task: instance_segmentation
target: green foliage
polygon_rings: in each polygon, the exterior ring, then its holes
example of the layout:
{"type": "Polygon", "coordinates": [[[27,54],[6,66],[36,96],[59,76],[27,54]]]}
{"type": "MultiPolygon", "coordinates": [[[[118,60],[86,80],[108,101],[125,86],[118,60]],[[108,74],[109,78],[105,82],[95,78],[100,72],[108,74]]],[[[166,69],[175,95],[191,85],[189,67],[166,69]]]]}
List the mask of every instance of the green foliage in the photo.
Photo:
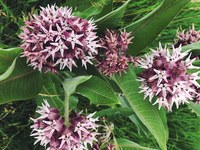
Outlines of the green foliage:
{"type": "Polygon", "coordinates": [[[155,40],[155,39],[158,35],[172,20],[179,12],[190,0],[164,0],[162,4],[153,11],[151,12],[146,16],[139,20],[125,27],[126,30],[128,31],[132,31],[133,36],[134,34],[134,39],[132,44],[130,45],[129,49],[129,53],[133,55],[135,55],[139,54],[139,52],[149,45],[151,42],[155,40]]]}
{"type": "Polygon", "coordinates": [[[100,18],[95,21],[97,25],[98,29],[99,27],[99,32],[102,31],[102,32],[105,31],[106,28],[113,29],[118,25],[122,18],[125,12],[127,6],[130,1],[131,0],[127,0],[123,5],[115,10],[114,10],[100,18]]]}
{"type": "MultiPolygon", "coordinates": [[[[17,36],[23,23],[23,17],[27,18],[29,12],[36,12],[40,5],[45,7],[47,3],[52,4],[56,3],[60,6],[64,4],[72,6],[76,15],[85,18],[92,18],[96,19],[99,34],[107,28],[112,29],[116,29],[120,26],[127,28],[128,31],[132,31],[134,36],[133,43],[129,50],[130,54],[137,55],[145,48],[151,46],[159,41],[172,41],[175,35],[176,28],[181,25],[188,26],[187,22],[194,22],[199,23],[196,14],[192,14],[190,9],[183,9],[181,15],[177,16],[172,22],[172,20],[178,13],[190,0],[165,0],[160,6],[156,8],[161,0],[157,1],[131,0],[126,1],[114,2],[114,6],[112,0],[81,0],[58,1],[52,0],[51,2],[47,1],[31,0],[8,1],[2,0],[0,3],[0,47],[18,46],[20,42],[17,36]],[[165,30],[164,28],[171,22],[171,23],[165,30]],[[164,36],[158,37],[159,33],[164,36]],[[122,20],[127,21],[122,24],[122,20]]],[[[99,74],[93,65],[93,69],[89,68],[86,72],[94,76],[91,77],[87,76],[81,76],[65,79],[63,86],[70,97],[70,109],[77,109],[77,105],[85,105],[79,108],[93,112],[99,110],[95,116],[107,116],[110,120],[116,124],[115,131],[116,137],[125,138],[117,140],[122,149],[150,149],[139,145],[156,148],[157,144],[152,136],[153,135],[159,144],[161,149],[166,149],[166,143],[168,139],[168,135],[167,120],[164,111],[160,111],[154,106],[147,101],[143,101],[143,95],[138,93],[138,88],[139,84],[136,80],[135,70],[131,67],[127,73],[120,76],[115,76],[115,79],[121,90],[110,86],[110,82],[99,74]],[[116,94],[122,91],[128,101],[128,106],[121,105],[116,94]],[[99,107],[93,105],[85,104],[85,96],[92,103],[98,105],[108,105],[99,107]],[[152,134],[151,136],[142,126],[146,126],[152,134]],[[145,137],[141,131],[145,131],[145,137]],[[107,106],[113,106],[109,109],[107,106]]],[[[18,58],[21,50],[17,48],[6,50],[0,48],[0,104],[24,99],[28,99],[36,97],[37,104],[40,105],[43,99],[47,99],[51,106],[60,109],[63,115],[64,110],[63,105],[64,93],[61,81],[57,80],[57,75],[47,74],[42,74],[42,79],[40,73],[27,66],[25,59],[18,58]]],[[[200,128],[199,120],[189,112],[176,112],[169,114],[169,122],[170,138],[168,144],[168,150],[175,150],[190,149],[199,150],[200,145],[198,143],[200,128]]],[[[29,127],[30,123],[28,121],[30,116],[16,122],[12,120],[13,116],[9,116],[5,119],[0,118],[0,140],[3,142],[0,148],[13,149],[41,149],[36,146],[32,146],[32,138],[28,139],[30,132],[29,127]],[[27,137],[28,141],[25,145],[17,143],[25,141],[27,137]],[[15,132],[20,130],[17,136],[9,131],[15,132]],[[19,125],[21,121],[26,124],[23,126],[19,125]],[[18,139],[25,139],[21,141],[18,139]]],[[[32,117],[36,106],[30,101],[26,101],[23,105],[17,106],[20,102],[12,104],[19,110],[14,116],[19,119],[22,116],[30,114],[32,117]]],[[[199,42],[183,47],[184,50],[192,49],[195,54],[199,53],[199,42]]],[[[199,107],[192,102],[187,105],[195,112],[199,115],[199,107]]],[[[195,8],[194,5],[199,6],[199,4],[190,3],[187,8],[195,8]]],[[[195,61],[195,64],[199,65],[199,61],[195,61]]],[[[1,111],[3,107],[8,105],[1,105],[1,111]]],[[[198,9],[192,11],[199,12],[198,9]]],[[[80,75],[84,74],[81,71],[80,75]]]]}
{"type": "Polygon", "coordinates": [[[84,83],[78,86],[77,91],[77,93],[82,95],[88,98],[91,102],[91,103],[99,105],[112,105],[119,104],[119,101],[116,95],[109,85],[106,82],[99,78],[95,76],[94,75],[91,79],[84,83]]]}
{"type": "MultiPolygon", "coordinates": [[[[30,67],[27,66],[26,61],[25,59],[19,58],[18,58],[16,62],[15,67],[12,73],[9,77],[2,81],[0,81],[0,92],[1,90],[0,99],[0,104],[6,103],[14,101],[26,99],[30,99],[34,97],[40,92],[42,87],[42,83],[41,76],[39,72],[34,70],[30,67]]],[[[3,60],[2,58],[0,61],[3,60]]]]}
{"type": "Polygon", "coordinates": [[[67,4],[69,4],[67,5],[73,7],[75,11],[74,14],[74,15],[84,18],[96,18],[100,17],[105,14],[105,9],[109,9],[108,10],[111,8],[112,10],[112,5],[110,5],[112,1],[110,0],[91,0],[79,1],[69,0],[67,4]]]}
{"type": "Polygon", "coordinates": [[[58,93],[56,88],[56,84],[59,84],[59,81],[58,83],[54,82],[52,78],[53,78],[53,75],[50,73],[46,74],[43,74],[43,84],[42,91],[37,95],[35,99],[38,106],[41,106],[41,102],[42,103],[44,99],[47,100],[50,105],[51,106],[58,109],[62,114],[64,111],[64,107],[63,102],[61,98],[61,95],[58,95],[63,92],[61,91],[63,90],[59,89],[60,93],[58,93]]]}
{"type": "Polygon", "coordinates": [[[196,113],[196,114],[199,118],[200,114],[200,105],[193,102],[190,102],[186,105],[188,105],[189,109],[191,109],[192,112],[196,113]]]}
{"type": "Polygon", "coordinates": [[[120,114],[126,117],[128,117],[133,114],[134,114],[134,111],[130,108],[126,108],[121,107],[117,108],[112,108],[104,109],[100,111],[98,111],[95,115],[96,117],[105,116],[111,116],[115,115],[120,114]]]}
{"type": "Polygon", "coordinates": [[[2,81],[9,77],[12,73],[15,67],[16,61],[16,57],[13,62],[9,68],[1,75],[0,76],[0,81],[2,81]]]}
{"type": "Polygon", "coordinates": [[[63,84],[63,86],[65,93],[69,96],[75,93],[75,91],[78,85],[83,83],[91,78],[91,76],[77,76],[79,77],[67,78],[66,78],[62,84],[63,84]]]}
{"type": "Polygon", "coordinates": [[[121,150],[154,150],[156,149],[152,149],[150,148],[144,147],[136,143],[126,139],[124,139],[120,138],[122,139],[117,139],[117,143],[119,146],[121,150]]]}
{"type": "Polygon", "coordinates": [[[143,101],[143,94],[139,93],[139,88],[140,84],[139,83],[136,79],[137,79],[137,77],[134,71],[133,67],[129,66],[129,69],[126,74],[124,74],[121,76],[115,76],[114,79],[117,83],[121,89],[123,93],[127,99],[130,105],[138,117],[149,130],[153,135],[156,139],[160,146],[163,150],[167,149],[166,144],[168,140],[168,131],[166,117],[164,112],[158,110],[158,108],[154,106],[147,101],[143,101]]]}

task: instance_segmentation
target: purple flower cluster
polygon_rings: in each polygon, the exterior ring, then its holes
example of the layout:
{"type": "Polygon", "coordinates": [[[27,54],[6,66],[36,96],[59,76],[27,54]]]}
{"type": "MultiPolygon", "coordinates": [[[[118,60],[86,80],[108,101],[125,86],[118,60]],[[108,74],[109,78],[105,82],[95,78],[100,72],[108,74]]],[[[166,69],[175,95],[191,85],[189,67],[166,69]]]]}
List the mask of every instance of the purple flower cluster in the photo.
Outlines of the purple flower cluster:
{"type": "Polygon", "coordinates": [[[124,73],[128,67],[128,63],[130,62],[134,62],[135,59],[132,57],[128,57],[126,56],[126,52],[128,48],[129,43],[130,44],[133,37],[131,37],[131,33],[123,32],[121,31],[120,35],[113,31],[107,30],[105,37],[100,39],[100,44],[102,47],[99,51],[99,55],[96,57],[98,62],[97,67],[102,74],[111,76],[115,73],[119,73],[120,75],[123,71],[124,73]]]}
{"type": "Polygon", "coordinates": [[[39,15],[35,14],[31,16],[29,21],[25,21],[25,26],[22,27],[23,32],[18,36],[24,41],[20,48],[24,49],[23,56],[27,58],[27,62],[36,69],[36,68],[40,71],[48,71],[57,72],[58,69],[63,70],[66,66],[71,71],[73,66],[76,66],[76,61],[80,60],[85,68],[87,63],[92,63],[91,60],[98,53],[97,49],[99,46],[96,34],[94,31],[96,28],[92,20],[87,21],[78,17],[73,16],[71,8],[65,7],[58,7],[54,5],[50,6],[48,5],[46,8],[42,7],[39,15]]]}
{"type": "Polygon", "coordinates": [[[34,123],[31,127],[33,130],[31,136],[34,136],[36,139],[35,144],[39,142],[41,146],[46,146],[44,147],[48,150],[83,150],[88,148],[88,146],[92,147],[93,146],[93,142],[97,141],[96,137],[99,133],[97,131],[99,125],[95,123],[98,121],[98,118],[92,118],[94,114],[95,113],[87,115],[89,116],[81,115],[81,113],[75,113],[70,115],[70,126],[68,127],[65,126],[64,121],[60,115],[58,110],[54,108],[51,108],[47,101],[43,101],[45,102],[39,108],[36,112],[41,115],[37,118],[35,119],[31,119],[35,122],[34,123]]]}
{"type": "Polygon", "coordinates": [[[162,48],[161,43],[157,50],[152,50],[152,55],[145,55],[145,58],[140,61],[140,67],[145,69],[140,75],[140,80],[142,84],[140,87],[141,91],[140,92],[144,93],[145,98],[149,97],[149,101],[152,102],[153,97],[157,95],[157,99],[154,104],[159,104],[159,108],[162,106],[169,110],[173,110],[171,109],[175,102],[177,109],[180,104],[186,103],[190,100],[195,100],[199,94],[199,90],[197,91],[200,87],[199,83],[196,81],[200,79],[199,75],[200,71],[193,73],[189,74],[187,69],[198,69],[200,68],[192,65],[195,59],[190,59],[190,54],[188,57],[188,51],[184,52],[181,52],[182,48],[181,47],[175,48],[173,47],[172,51],[168,50],[166,47],[162,48]]]}
{"type": "Polygon", "coordinates": [[[184,31],[184,30],[180,32],[177,33],[177,39],[175,41],[176,43],[174,45],[175,48],[179,47],[180,45],[184,46],[185,45],[191,44],[196,42],[199,41],[200,37],[200,31],[196,31],[194,25],[193,25],[191,29],[188,31],[184,31]]]}

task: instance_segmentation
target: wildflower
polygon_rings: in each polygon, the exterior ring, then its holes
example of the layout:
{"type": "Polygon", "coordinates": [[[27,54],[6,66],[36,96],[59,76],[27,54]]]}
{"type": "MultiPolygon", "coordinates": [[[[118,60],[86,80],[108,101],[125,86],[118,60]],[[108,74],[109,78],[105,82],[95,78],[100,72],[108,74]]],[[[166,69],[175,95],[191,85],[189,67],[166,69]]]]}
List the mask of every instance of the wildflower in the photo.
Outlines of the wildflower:
{"type": "Polygon", "coordinates": [[[200,37],[199,31],[196,31],[194,25],[195,24],[193,24],[191,29],[188,31],[184,31],[184,30],[180,32],[177,32],[177,39],[175,41],[176,43],[174,45],[175,48],[179,47],[180,45],[184,46],[185,45],[191,44],[196,42],[199,41],[200,37]]]}
{"type": "Polygon", "coordinates": [[[34,14],[30,16],[30,20],[25,21],[25,26],[22,27],[22,33],[18,36],[23,40],[21,47],[24,51],[22,56],[27,58],[27,63],[35,69],[41,70],[48,71],[57,72],[57,70],[61,70],[67,67],[71,71],[73,66],[77,66],[75,61],[80,60],[85,68],[87,67],[87,63],[92,63],[91,61],[95,55],[99,54],[98,53],[97,49],[99,46],[96,34],[94,31],[96,27],[93,22],[93,20],[86,20],[72,15],[72,9],[67,7],[58,7],[54,5],[50,6],[48,5],[46,8],[42,7],[39,15],[34,14]]]}
{"type": "Polygon", "coordinates": [[[128,33],[124,31],[122,32],[121,30],[120,34],[117,34],[117,33],[113,31],[107,30],[105,37],[100,39],[100,45],[103,47],[99,49],[99,55],[96,57],[98,62],[97,67],[102,74],[111,76],[115,73],[119,73],[120,75],[123,71],[124,73],[128,67],[128,63],[133,63],[137,64],[137,62],[135,58],[130,56],[126,56],[126,52],[128,48],[128,46],[133,38],[132,36],[131,38],[131,33],[128,33]]]}
{"type": "Polygon", "coordinates": [[[40,145],[46,147],[47,150],[82,150],[87,149],[89,145],[92,147],[94,142],[97,142],[97,137],[99,134],[97,130],[99,126],[99,125],[95,123],[98,121],[98,118],[93,118],[93,117],[95,113],[91,114],[87,116],[83,115],[80,114],[82,113],[71,113],[70,118],[70,126],[68,127],[65,126],[64,121],[58,110],[54,108],[51,108],[47,101],[44,101],[44,102],[41,107],[37,110],[37,113],[41,115],[36,119],[32,119],[34,123],[31,127],[33,130],[31,136],[34,136],[36,140],[34,144],[39,143],[40,141],[40,145]]]}
{"type": "Polygon", "coordinates": [[[144,93],[144,98],[149,97],[149,101],[152,102],[154,96],[157,96],[157,99],[154,104],[158,104],[160,109],[162,105],[168,110],[172,110],[172,106],[175,104],[178,109],[180,104],[188,103],[189,100],[194,100],[197,94],[196,88],[200,87],[199,83],[196,81],[200,79],[198,75],[200,72],[189,74],[187,71],[190,69],[198,69],[200,68],[192,65],[196,58],[190,59],[191,54],[188,57],[188,52],[181,52],[181,45],[177,48],[173,48],[171,52],[165,47],[163,48],[160,43],[158,50],[152,50],[152,55],[146,55],[140,62],[140,67],[144,69],[140,74],[139,80],[141,83],[140,89],[141,89],[140,93],[144,93]]]}

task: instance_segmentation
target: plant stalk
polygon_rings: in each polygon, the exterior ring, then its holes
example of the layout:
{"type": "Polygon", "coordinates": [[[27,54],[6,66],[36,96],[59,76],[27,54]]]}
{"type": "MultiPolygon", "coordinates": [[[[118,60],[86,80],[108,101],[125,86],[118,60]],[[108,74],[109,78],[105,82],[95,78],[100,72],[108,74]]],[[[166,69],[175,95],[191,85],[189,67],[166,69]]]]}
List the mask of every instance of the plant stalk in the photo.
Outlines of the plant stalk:
{"type": "Polygon", "coordinates": [[[67,93],[65,93],[65,99],[64,103],[65,111],[64,118],[65,116],[65,124],[68,128],[70,124],[69,117],[69,97],[67,93]]]}

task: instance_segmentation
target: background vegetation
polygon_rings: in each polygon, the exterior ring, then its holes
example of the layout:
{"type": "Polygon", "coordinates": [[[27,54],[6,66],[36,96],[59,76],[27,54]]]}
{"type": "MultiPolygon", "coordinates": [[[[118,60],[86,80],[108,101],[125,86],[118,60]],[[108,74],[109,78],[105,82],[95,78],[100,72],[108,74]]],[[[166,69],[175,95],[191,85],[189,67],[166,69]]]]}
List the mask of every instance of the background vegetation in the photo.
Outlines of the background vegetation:
{"type": "MultiPolygon", "coordinates": [[[[36,106],[33,99],[29,101],[25,101],[17,102],[0,106],[0,149],[5,150],[23,150],[42,149],[38,146],[33,146],[34,139],[29,136],[31,131],[29,128],[31,122],[29,117],[34,116],[36,106]]],[[[0,47],[8,47],[17,46],[21,43],[17,36],[20,31],[20,27],[23,23],[23,18],[27,17],[29,13],[33,12],[41,6],[45,6],[48,4],[67,5],[66,0],[51,0],[51,2],[47,0],[0,0],[0,47]]],[[[189,110],[182,107],[181,109],[173,111],[174,112],[168,114],[169,137],[168,148],[170,150],[200,150],[200,118],[199,118],[189,110]]],[[[161,33],[158,37],[151,45],[152,48],[157,47],[159,40],[163,43],[172,43],[176,35],[177,28],[181,27],[184,29],[188,29],[194,22],[196,29],[200,29],[200,2],[193,1],[179,13],[169,25],[161,33]]],[[[128,119],[120,115],[112,116],[115,124],[115,132],[117,137],[124,137],[144,146],[155,147],[159,147],[150,133],[141,133],[133,123],[128,119]]],[[[122,24],[128,24],[130,21],[137,20],[151,11],[160,4],[161,0],[133,0],[129,4],[125,17],[121,23],[122,24]]],[[[115,0],[115,8],[122,4],[120,0],[115,0]]]]}

